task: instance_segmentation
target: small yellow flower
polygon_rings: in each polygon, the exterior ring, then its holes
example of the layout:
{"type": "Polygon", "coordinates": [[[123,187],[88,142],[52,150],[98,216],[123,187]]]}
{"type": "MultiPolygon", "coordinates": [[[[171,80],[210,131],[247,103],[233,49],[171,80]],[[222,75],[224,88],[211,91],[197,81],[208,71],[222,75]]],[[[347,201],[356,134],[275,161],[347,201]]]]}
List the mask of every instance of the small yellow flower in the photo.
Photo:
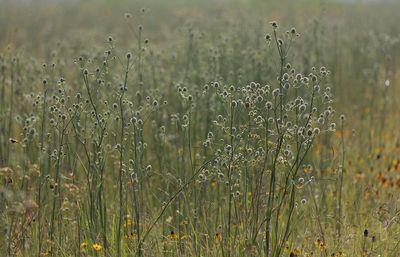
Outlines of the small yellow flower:
{"type": "Polygon", "coordinates": [[[216,234],[215,232],[215,240],[216,242],[220,242],[222,240],[222,236],[221,233],[217,232],[216,234]]]}
{"type": "Polygon", "coordinates": [[[212,180],[211,182],[211,186],[213,189],[217,187],[218,183],[216,180],[212,180]]]}
{"type": "Polygon", "coordinates": [[[185,235],[182,235],[180,239],[183,241],[188,239],[188,236],[184,234],[185,235]]]}
{"type": "Polygon", "coordinates": [[[82,242],[80,245],[81,250],[82,249],[86,249],[88,244],[86,243],[88,242],[82,242]]]}
{"type": "Polygon", "coordinates": [[[326,251],[326,247],[327,249],[326,245],[322,240],[318,239],[314,241],[314,244],[316,248],[318,248],[322,253],[322,251],[326,251]]]}
{"type": "Polygon", "coordinates": [[[124,226],[126,227],[132,225],[133,221],[131,217],[129,216],[131,215],[126,215],[124,218],[124,226]]]}
{"type": "Polygon", "coordinates": [[[95,251],[101,251],[102,247],[99,243],[94,243],[92,246],[95,251]]]}
{"type": "Polygon", "coordinates": [[[168,239],[173,240],[177,239],[177,236],[173,230],[172,229],[167,237],[168,239]]]}

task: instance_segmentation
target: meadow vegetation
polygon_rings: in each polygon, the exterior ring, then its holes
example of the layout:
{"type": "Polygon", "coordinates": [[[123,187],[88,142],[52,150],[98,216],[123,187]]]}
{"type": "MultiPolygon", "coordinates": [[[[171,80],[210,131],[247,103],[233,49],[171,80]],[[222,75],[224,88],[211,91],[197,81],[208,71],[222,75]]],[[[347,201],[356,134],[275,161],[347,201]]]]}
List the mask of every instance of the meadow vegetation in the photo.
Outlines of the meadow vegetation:
{"type": "Polygon", "coordinates": [[[149,1],[142,5],[121,1],[86,1],[66,3],[48,1],[38,4],[6,2],[0,4],[0,256],[199,256],[336,257],[343,256],[400,257],[400,108],[399,104],[400,62],[399,4],[350,4],[325,1],[231,1],[186,2],[182,1],[149,1]]]}

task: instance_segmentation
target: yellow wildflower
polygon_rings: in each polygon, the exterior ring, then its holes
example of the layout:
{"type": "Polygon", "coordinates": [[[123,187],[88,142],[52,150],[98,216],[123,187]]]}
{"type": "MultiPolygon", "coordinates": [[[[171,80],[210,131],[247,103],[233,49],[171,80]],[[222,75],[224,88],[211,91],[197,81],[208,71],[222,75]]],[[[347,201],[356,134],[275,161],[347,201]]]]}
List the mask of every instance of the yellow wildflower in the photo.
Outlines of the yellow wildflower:
{"type": "Polygon", "coordinates": [[[221,233],[217,232],[216,234],[215,232],[215,241],[218,242],[222,240],[222,236],[221,233]]]}
{"type": "Polygon", "coordinates": [[[101,251],[102,247],[99,243],[94,243],[92,246],[95,251],[101,251]]]}
{"type": "Polygon", "coordinates": [[[129,216],[131,215],[126,215],[124,218],[124,226],[126,227],[132,225],[133,222],[131,217],[129,216]]]}
{"type": "Polygon", "coordinates": [[[82,242],[80,245],[81,250],[82,249],[86,249],[88,244],[86,243],[88,242],[82,242]]]}
{"type": "Polygon", "coordinates": [[[173,230],[172,229],[167,237],[168,239],[173,240],[177,239],[177,236],[173,230]]]}

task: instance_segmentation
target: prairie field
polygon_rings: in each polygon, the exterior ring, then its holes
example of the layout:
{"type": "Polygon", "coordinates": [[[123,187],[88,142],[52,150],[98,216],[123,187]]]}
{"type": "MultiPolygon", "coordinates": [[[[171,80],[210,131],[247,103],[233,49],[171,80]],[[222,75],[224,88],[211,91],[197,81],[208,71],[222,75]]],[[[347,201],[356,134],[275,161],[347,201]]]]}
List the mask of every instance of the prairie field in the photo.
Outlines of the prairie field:
{"type": "Polygon", "coordinates": [[[84,256],[133,257],[248,257],[400,257],[400,1],[260,0],[0,0],[0,257],[84,256]]]}

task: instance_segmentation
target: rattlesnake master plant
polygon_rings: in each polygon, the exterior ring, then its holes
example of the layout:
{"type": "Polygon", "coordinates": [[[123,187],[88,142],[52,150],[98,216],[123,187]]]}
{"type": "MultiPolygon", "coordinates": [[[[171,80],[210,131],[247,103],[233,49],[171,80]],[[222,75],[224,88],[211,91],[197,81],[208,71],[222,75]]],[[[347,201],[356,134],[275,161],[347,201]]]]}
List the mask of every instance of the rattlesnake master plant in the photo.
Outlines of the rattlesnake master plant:
{"type": "MultiPolygon", "coordinates": [[[[304,186],[304,176],[309,180],[311,175],[303,173],[303,167],[308,159],[307,154],[320,135],[335,131],[335,112],[331,105],[333,100],[329,84],[329,72],[324,66],[319,69],[312,68],[312,72],[306,75],[299,73],[288,63],[284,63],[291,43],[285,46],[277,36],[277,22],[272,22],[276,46],[280,56],[281,68],[277,80],[266,85],[254,82],[241,86],[225,85],[220,82],[213,82],[206,86],[202,94],[214,108],[213,112],[214,118],[206,139],[203,143],[206,155],[214,156],[211,169],[203,172],[199,175],[198,182],[203,183],[214,180],[219,181],[225,185],[221,203],[228,205],[223,209],[228,211],[221,220],[225,225],[224,234],[228,253],[232,244],[236,244],[235,239],[231,238],[231,231],[233,224],[241,223],[240,218],[232,218],[232,204],[242,206],[241,213],[246,221],[245,230],[250,244],[256,244],[261,232],[265,233],[265,253],[271,256],[280,256],[291,233],[291,224],[298,202],[297,192],[304,186]],[[246,194],[251,187],[251,198],[246,194]]],[[[286,33],[291,41],[296,32],[293,28],[291,34],[286,33]]],[[[266,35],[267,43],[271,44],[271,37],[266,35]]]]}

